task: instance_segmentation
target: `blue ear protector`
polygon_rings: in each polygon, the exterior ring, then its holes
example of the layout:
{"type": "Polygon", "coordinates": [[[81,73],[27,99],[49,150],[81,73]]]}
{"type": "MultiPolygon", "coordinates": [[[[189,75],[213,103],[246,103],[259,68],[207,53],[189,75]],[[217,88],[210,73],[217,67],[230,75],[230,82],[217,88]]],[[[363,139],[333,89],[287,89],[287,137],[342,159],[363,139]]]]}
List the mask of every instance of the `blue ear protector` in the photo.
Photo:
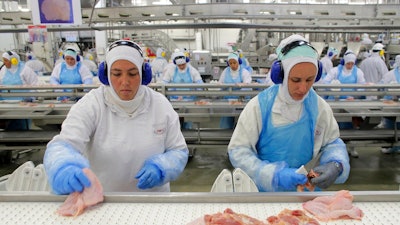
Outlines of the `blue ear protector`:
{"type": "MultiPolygon", "coordinates": [[[[78,63],[80,60],[80,56],[77,54],[75,59],[78,63]]],[[[76,50],[69,48],[64,51],[64,52],[69,50],[74,52],[77,53],[76,51],[76,50]]],[[[63,58],[65,61],[65,56],[63,53],[63,58]]]]}
{"type": "Polygon", "coordinates": [[[333,52],[329,52],[328,55],[330,57],[332,57],[334,53],[333,52]]]}
{"type": "MultiPolygon", "coordinates": [[[[283,82],[284,76],[284,71],[282,66],[282,62],[279,60],[275,60],[277,61],[274,61],[271,67],[271,79],[275,84],[279,84],[283,82]]],[[[309,46],[317,52],[314,47],[307,42],[305,41],[296,41],[287,45],[283,48],[282,48],[281,52],[283,56],[287,54],[291,50],[297,47],[305,45],[309,46]]],[[[318,59],[318,61],[317,75],[315,81],[316,82],[321,78],[322,72],[323,67],[321,62],[318,59]]]]}
{"type": "MultiPolygon", "coordinates": [[[[107,52],[108,52],[112,49],[118,46],[126,46],[131,47],[137,50],[141,56],[142,58],[143,56],[143,52],[141,48],[135,43],[130,41],[122,40],[121,41],[117,41],[111,44],[108,48],[107,52]]],[[[152,79],[152,72],[150,64],[146,62],[144,62],[142,68],[142,85],[146,85],[150,83],[152,79]]],[[[108,79],[107,70],[107,65],[105,61],[104,61],[99,64],[98,71],[98,75],[99,79],[103,84],[108,85],[110,84],[108,79]]]]}
{"type": "Polygon", "coordinates": [[[173,59],[173,63],[176,64],[176,60],[179,59],[183,59],[184,57],[187,64],[190,60],[189,57],[183,56],[178,56],[173,59]]]}

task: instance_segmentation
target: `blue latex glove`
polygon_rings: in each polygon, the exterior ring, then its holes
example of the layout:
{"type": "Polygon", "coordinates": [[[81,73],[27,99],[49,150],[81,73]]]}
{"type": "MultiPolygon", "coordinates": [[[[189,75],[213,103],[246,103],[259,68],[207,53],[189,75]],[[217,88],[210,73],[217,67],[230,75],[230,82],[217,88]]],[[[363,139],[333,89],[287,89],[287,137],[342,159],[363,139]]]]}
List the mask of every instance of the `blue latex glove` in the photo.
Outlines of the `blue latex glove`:
{"type": "Polygon", "coordinates": [[[343,169],[342,165],[340,163],[336,162],[329,162],[329,163],[317,166],[312,170],[316,173],[320,175],[310,180],[312,184],[316,185],[318,187],[323,189],[327,188],[334,183],[341,173],[343,169]]]}
{"type": "Polygon", "coordinates": [[[86,176],[81,168],[74,165],[70,165],[62,168],[56,173],[54,180],[52,184],[52,187],[55,193],[60,194],[69,194],[75,192],[82,192],[85,186],[86,187],[90,187],[91,183],[88,177],[86,176]]]}
{"type": "Polygon", "coordinates": [[[146,162],[144,166],[138,172],[135,177],[138,181],[137,187],[141,189],[148,189],[158,185],[161,184],[162,180],[162,173],[160,169],[154,164],[150,162],[146,162]]]}
{"type": "Polygon", "coordinates": [[[276,175],[278,180],[278,186],[284,190],[295,190],[298,184],[299,185],[303,185],[307,182],[307,178],[304,174],[300,174],[296,173],[296,169],[290,168],[285,168],[279,171],[278,171],[276,175]]]}

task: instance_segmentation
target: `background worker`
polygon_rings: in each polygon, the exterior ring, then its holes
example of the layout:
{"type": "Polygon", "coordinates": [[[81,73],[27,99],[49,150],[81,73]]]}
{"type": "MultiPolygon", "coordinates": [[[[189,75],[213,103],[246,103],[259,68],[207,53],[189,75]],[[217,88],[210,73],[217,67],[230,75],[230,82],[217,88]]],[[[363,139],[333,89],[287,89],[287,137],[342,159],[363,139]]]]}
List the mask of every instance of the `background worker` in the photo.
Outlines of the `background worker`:
{"type": "MultiPolygon", "coordinates": [[[[324,78],[323,83],[332,84],[366,84],[363,71],[356,66],[356,56],[353,51],[347,50],[344,55],[341,63],[329,71],[327,76],[324,78]]],[[[363,122],[364,121],[362,117],[352,117],[352,122],[339,122],[340,129],[360,129],[360,127],[363,122]]],[[[346,96],[343,95],[339,97],[342,99],[353,100],[357,98],[361,98],[362,97],[346,96]]],[[[342,88],[341,91],[351,91],[355,93],[356,89],[348,88],[342,88]]],[[[330,99],[334,98],[332,95],[330,99]]]]}
{"type": "Polygon", "coordinates": [[[237,52],[241,61],[242,61],[242,67],[247,70],[248,70],[251,75],[253,73],[253,69],[250,64],[247,58],[245,57],[243,52],[242,49],[238,49],[237,52]]]}
{"type": "Polygon", "coordinates": [[[330,47],[328,50],[326,55],[320,59],[320,61],[322,64],[323,68],[321,78],[317,83],[322,83],[322,81],[333,67],[333,62],[336,58],[338,55],[338,51],[336,48],[330,47]]]}
{"type": "Polygon", "coordinates": [[[153,77],[153,82],[158,83],[162,83],[163,76],[163,72],[165,68],[168,64],[168,62],[165,58],[166,53],[164,49],[162,48],[158,48],[156,52],[156,58],[152,60],[152,61],[150,64],[152,69],[153,77]]]}
{"type": "MultiPolygon", "coordinates": [[[[233,84],[240,86],[243,84],[249,84],[252,82],[252,78],[250,73],[245,69],[241,66],[241,61],[236,53],[230,53],[228,56],[227,61],[228,67],[225,68],[221,74],[219,80],[220,83],[233,84]]],[[[234,127],[234,123],[235,117],[222,117],[220,121],[220,128],[228,129],[232,129],[234,127]]],[[[234,99],[237,101],[239,98],[239,96],[224,96],[225,99],[234,99]]],[[[233,90],[238,90],[241,88],[237,88],[233,90]]]]}
{"type": "MultiPolygon", "coordinates": [[[[39,81],[38,77],[34,70],[27,66],[20,60],[20,56],[14,51],[7,51],[3,53],[2,57],[4,65],[2,67],[0,71],[0,85],[38,85],[39,81]]],[[[16,119],[14,120],[1,120],[1,127],[6,130],[30,130],[31,120],[25,119],[16,119]]],[[[32,101],[34,98],[20,96],[22,97],[7,97],[6,100],[32,101]]],[[[23,91],[13,91],[16,92],[25,92],[23,91]]]]}
{"type": "Polygon", "coordinates": [[[384,74],[388,73],[388,68],[386,64],[382,58],[381,57],[384,53],[384,47],[381,43],[377,43],[372,47],[371,54],[370,56],[362,61],[360,65],[360,69],[364,72],[364,77],[367,83],[375,84],[381,81],[383,77],[384,74]]]}
{"type": "Polygon", "coordinates": [[[317,52],[301,35],[293,35],[281,41],[276,50],[279,58],[272,67],[271,77],[276,84],[261,92],[246,105],[240,116],[228,147],[228,153],[230,161],[235,168],[240,168],[250,176],[260,191],[295,191],[298,185],[304,185],[307,181],[306,175],[296,172],[299,167],[306,164],[320,153],[319,165],[312,169],[320,176],[311,179],[311,183],[322,189],[326,188],[335,183],[342,183],[346,181],[349,175],[350,167],[348,155],[344,142],[340,139],[338,126],[330,107],[311,87],[321,77],[321,70],[317,52]]]}
{"type": "Polygon", "coordinates": [[[43,75],[44,72],[46,72],[46,70],[43,62],[37,59],[33,52],[27,52],[26,55],[26,60],[25,65],[33,69],[37,75],[43,75]]]}
{"type": "Polygon", "coordinates": [[[96,62],[95,61],[94,57],[91,53],[87,52],[84,56],[82,61],[83,65],[84,65],[89,68],[89,69],[93,76],[96,76],[98,71],[98,66],[96,62]]]}
{"type": "MultiPolygon", "coordinates": [[[[93,75],[87,66],[81,63],[80,58],[76,50],[72,49],[66,49],[63,53],[64,62],[57,64],[54,68],[51,75],[50,80],[50,84],[57,85],[85,84],[93,84],[93,75]]],[[[65,96],[59,98],[62,102],[70,99],[65,96]]],[[[73,90],[63,90],[69,92],[73,90]]]]}
{"type": "Polygon", "coordinates": [[[151,80],[151,68],[144,63],[143,50],[135,43],[124,39],[110,44],[106,52],[105,61],[99,65],[99,78],[103,85],[87,93],[81,100],[74,104],[63,123],[61,132],[48,143],[43,162],[53,191],[57,194],[68,194],[74,192],[80,192],[91,185],[86,175],[82,172],[82,168],[90,168],[99,179],[105,192],[135,192],[139,191],[162,192],[170,191],[169,182],[176,179],[181,174],[188,160],[188,149],[181,131],[178,116],[168,100],[161,94],[146,86],[151,80]]]}

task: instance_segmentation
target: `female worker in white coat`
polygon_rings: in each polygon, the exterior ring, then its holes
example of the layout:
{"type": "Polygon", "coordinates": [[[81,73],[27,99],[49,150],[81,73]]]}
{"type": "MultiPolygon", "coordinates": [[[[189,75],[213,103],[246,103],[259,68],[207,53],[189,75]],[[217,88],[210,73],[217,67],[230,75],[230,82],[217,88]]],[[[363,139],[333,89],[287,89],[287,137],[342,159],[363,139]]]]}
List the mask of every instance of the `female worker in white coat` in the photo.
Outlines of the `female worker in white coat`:
{"type": "Polygon", "coordinates": [[[141,49],[136,43],[124,40],[113,42],[109,47],[104,62],[99,65],[99,79],[104,84],[88,93],[76,103],[72,107],[67,117],[63,123],[61,132],[48,143],[44,158],[44,165],[53,191],[58,194],[68,194],[75,191],[82,191],[84,187],[90,186],[88,179],[82,172],[82,168],[90,168],[98,177],[103,187],[105,192],[170,191],[169,182],[178,178],[187,163],[188,157],[188,149],[180,129],[179,118],[169,101],[161,94],[145,86],[151,81],[151,69],[149,65],[144,63],[143,53],[141,49]]]}
{"type": "Polygon", "coordinates": [[[252,178],[260,191],[296,191],[297,185],[304,185],[307,181],[307,175],[296,172],[299,168],[321,153],[318,166],[312,168],[319,176],[311,179],[311,183],[320,188],[326,188],[335,183],[342,183],[346,181],[350,170],[349,159],[345,144],[340,138],[338,126],[330,106],[312,89],[312,85],[320,78],[322,69],[318,60],[318,53],[301,35],[293,35],[281,41],[276,51],[279,59],[272,66],[271,77],[275,84],[252,98],[242,111],[228,147],[228,153],[230,161],[235,168],[240,168],[252,178]]]}

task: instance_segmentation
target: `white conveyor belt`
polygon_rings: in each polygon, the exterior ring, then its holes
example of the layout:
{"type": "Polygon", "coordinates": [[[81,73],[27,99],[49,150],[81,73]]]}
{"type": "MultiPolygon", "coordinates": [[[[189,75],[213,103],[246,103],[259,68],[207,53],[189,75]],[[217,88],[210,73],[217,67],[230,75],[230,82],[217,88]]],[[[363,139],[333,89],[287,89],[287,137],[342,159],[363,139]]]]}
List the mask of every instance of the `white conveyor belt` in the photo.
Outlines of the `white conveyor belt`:
{"type": "MultiPolygon", "coordinates": [[[[149,193],[130,195],[124,195],[112,194],[106,195],[105,202],[86,210],[83,214],[77,217],[63,217],[56,214],[56,210],[62,203],[66,196],[42,195],[33,196],[26,193],[11,193],[0,194],[0,224],[58,224],[114,224],[167,225],[184,225],[206,214],[213,214],[229,208],[238,213],[246,214],[260,220],[265,220],[268,216],[276,215],[285,208],[292,209],[302,209],[302,202],[309,200],[321,195],[333,195],[334,192],[321,192],[317,193],[201,193],[169,193],[165,194],[155,193],[149,193]]],[[[320,224],[333,225],[398,225],[400,220],[399,210],[400,206],[400,192],[395,191],[391,192],[351,192],[355,197],[354,205],[360,208],[365,214],[362,220],[339,220],[320,224]]]]}

